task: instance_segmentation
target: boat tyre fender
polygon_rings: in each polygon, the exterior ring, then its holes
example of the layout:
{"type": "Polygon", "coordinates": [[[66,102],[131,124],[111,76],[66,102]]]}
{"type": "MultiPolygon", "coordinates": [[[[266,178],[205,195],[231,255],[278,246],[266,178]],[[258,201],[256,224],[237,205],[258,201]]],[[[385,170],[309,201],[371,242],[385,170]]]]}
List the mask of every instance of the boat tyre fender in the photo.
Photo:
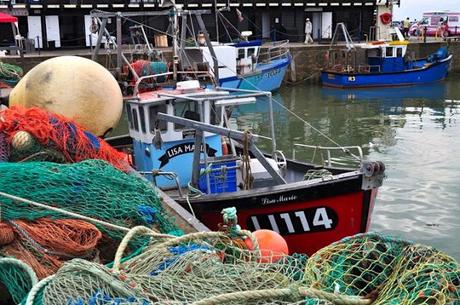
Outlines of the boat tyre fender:
{"type": "Polygon", "coordinates": [[[327,63],[329,62],[329,51],[326,51],[324,54],[324,62],[327,63]]]}
{"type": "Polygon", "coordinates": [[[227,141],[225,137],[222,137],[221,141],[222,145],[222,155],[224,156],[229,154],[228,145],[227,141]]]}
{"type": "Polygon", "coordinates": [[[384,13],[380,15],[380,19],[383,24],[386,25],[391,23],[392,19],[392,14],[388,13],[384,13]]]}

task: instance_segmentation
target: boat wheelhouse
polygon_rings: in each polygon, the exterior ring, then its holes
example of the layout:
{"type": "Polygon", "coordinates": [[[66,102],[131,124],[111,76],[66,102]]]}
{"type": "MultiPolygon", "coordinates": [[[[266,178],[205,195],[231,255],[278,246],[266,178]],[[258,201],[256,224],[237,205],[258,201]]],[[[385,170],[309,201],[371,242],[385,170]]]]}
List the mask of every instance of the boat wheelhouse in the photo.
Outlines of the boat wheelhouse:
{"type": "Polygon", "coordinates": [[[283,153],[277,150],[274,129],[271,94],[267,92],[219,88],[213,89],[202,87],[195,81],[185,83],[179,82],[175,88],[142,93],[126,101],[129,124],[129,138],[109,140],[115,146],[132,144],[135,168],[212,230],[219,229],[222,208],[237,207],[239,222],[243,228],[252,230],[267,229],[279,232],[287,241],[291,252],[311,253],[343,237],[368,231],[375,198],[384,178],[384,165],[380,162],[364,162],[360,148],[336,148],[356,158],[358,167],[342,167],[335,165],[330,153],[335,148],[311,146],[298,144],[297,148],[313,148],[325,153],[327,164],[317,165],[286,158],[283,153]],[[229,108],[253,102],[260,96],[268,97],[271,137],[267,137],[228,128],[228,119],[229,108]],[[262,139],[270,139],[272,147],[269,154],[265,154],[255,145],[262,139]]]}

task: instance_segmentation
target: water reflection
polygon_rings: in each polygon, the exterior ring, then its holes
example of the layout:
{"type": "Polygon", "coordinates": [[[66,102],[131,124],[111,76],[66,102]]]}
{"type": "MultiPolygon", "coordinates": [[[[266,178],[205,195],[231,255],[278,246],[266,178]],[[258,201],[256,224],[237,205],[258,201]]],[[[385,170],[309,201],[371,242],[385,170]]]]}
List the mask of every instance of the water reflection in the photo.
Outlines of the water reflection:
{"type": "MultiPolygon", "coordinates": [[[[334,144],[318,133],[315,129],[343,145],[363,145],[365,155],[370,159],[384,161],[387,169],[387,177],[378,197],[373,215],[372,230],[389,233],[437,247],[460,260],[460,240],[457,236],[460,229],[460,186],[460,163],[457,158],[460,154],[460,125],[458,121],[460,117],[460,75],[452,75],[447,81],[428,85],[388,89],[356,90],[341,90],[327,89],[312,85],[301,85],[294,87],[283,87],[274,97],[275,129],[278,148],[283,150],[288,157],[293,150],[293,143],[334,146],[334,144]],[[294,117],[292,112],[306,120],[308,124],[294,117]]],[[[232,121],[239,130],[250,130],[255,133],[270,136],[267,100],[261,99],[256,103],[235,108],[232,113],[232,121]]],[[[297,153],[298,158],[309,160],[311,155],[308,151],[297,153]]],[[[271,141],[262,141],[262,148],[268,150],[271,146],[271,141]]],[[[117,131],[127,129],[125,120],[117,131]]]]}
{"type": "MultiPolygon", "coordinates": [[[[460,127],[458,123],[460,102],[460,76],[451,76],[448,81],[421,86],[365,90],[344,90],[330,89],[309,85],[281,89],[274,99],[287,108],[275,107],[275,121],[278,147],[288,154],[293,150],[292,143],[302,143],[316,145],[333,145],[330,141],[319,135],[316,129],[343,145],[359,145],[365,147],[364,152],[370,159],[383,161],[387,167],[387,176],[378,198],[373,218],[372,230],[389,233],[437,247],[460,259],[460,240],[457,236],[459,228],[460,206],[458,199],[460,195],[460,164],[456,158],[460,153],[460,127]],[[311,126],[295,118],[291,111],[308,121],[311,126]]],[[[234,113],[240,128],[253,128],[252,131],[268,134],[268,123],[267,104],[260,100],[257,105],[245,106],[234,113]]],[[[308,159],[310,155],[306,152],[297,156],[308,159]]]]}

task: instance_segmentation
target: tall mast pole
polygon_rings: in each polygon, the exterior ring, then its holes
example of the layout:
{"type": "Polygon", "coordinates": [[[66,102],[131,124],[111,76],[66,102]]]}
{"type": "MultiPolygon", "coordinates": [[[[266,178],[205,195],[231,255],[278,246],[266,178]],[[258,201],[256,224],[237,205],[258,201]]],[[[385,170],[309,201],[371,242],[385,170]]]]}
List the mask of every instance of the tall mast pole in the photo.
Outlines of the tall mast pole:
{"type": "Polygon", "coordinates": [[[216,32],[216,41],[219,42],[219,26],[218,15],[217,0],[214,0],[215,16],[216,32]]]}
{"type": "Polygon", "coordinates": [[[177,72],[178,54],[177,35],[177,20],[178,22],[177,15],[177,10],[175,6],[171,9],[172,15],[172,28],[173,34],[172,32],[173,38],[173,78],[176,82],[177,78],[177,72]]]}

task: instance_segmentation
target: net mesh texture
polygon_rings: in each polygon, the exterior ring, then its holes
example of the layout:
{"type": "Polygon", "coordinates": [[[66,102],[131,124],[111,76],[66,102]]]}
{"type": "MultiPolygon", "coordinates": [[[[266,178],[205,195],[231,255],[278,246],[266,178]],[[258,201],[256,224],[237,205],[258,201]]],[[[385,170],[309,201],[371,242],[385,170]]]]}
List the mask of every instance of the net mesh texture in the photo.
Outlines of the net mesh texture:
{"type": "Polygon", "coordinates": [[[460,271],[458,263],[447,255],[432,248],[372,233],[347,238],[322,249],[308,259],[304,256],[294,255],[271,260],[261,259],[261,251],[242,249],[241,244],[217,232],[191,234],[176,238],[154,239],[139,255],[121,263],[116,262],[113,270],[84,260],[74,260],[66,264],[40,290],[41,294],[29,300],[34,305],[131,304],[190,304],[199,305],[222,304],[325,304],[380,304],[445,304],[458,305],[460,300],[460,271]]]}

